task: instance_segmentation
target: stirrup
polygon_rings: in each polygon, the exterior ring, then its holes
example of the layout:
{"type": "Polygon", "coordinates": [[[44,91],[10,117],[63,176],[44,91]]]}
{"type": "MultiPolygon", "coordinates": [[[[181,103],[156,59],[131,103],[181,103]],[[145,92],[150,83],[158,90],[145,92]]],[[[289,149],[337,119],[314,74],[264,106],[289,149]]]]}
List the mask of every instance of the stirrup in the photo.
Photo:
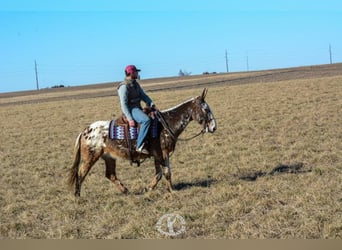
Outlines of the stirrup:
{"type": "Polygon", "coordinates": [[[144,149],[145,144],[143,143],[140,147],[136,149],[137,152],[143,154],[149,155],[149,151],[145,148],[144,149]]]}

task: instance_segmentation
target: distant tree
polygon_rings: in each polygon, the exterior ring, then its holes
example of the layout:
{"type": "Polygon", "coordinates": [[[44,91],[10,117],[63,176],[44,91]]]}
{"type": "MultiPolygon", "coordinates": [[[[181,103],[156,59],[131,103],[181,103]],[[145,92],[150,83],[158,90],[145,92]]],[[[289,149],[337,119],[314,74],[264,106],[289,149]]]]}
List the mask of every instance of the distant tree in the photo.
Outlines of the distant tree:
{"type": "Polygon", "coordinates": [[[181,76],[187,76],[191,75],[191,72],[186,72],[188,71],[182,70],[180,68],[178,75],[181,76]]]}
{"type": "Polygon", "coordinates": [[[66,87],[62,84],[60,85],[55,85],[50,88],[62,88],[66,87]]]}

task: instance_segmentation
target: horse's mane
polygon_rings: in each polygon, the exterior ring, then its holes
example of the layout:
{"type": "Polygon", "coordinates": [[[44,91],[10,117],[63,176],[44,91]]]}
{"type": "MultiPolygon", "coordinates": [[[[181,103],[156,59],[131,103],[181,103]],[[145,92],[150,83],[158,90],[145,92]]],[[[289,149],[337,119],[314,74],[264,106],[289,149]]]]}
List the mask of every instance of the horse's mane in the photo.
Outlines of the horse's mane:
{"type": "Polygon", "coordinates": [[[196,98],[192,98],[179,104],[171,108],[166,109],[161,111],[162,113],[166,113],[172,111],[173,111],[186,104],[194,100],[196,98]]]}

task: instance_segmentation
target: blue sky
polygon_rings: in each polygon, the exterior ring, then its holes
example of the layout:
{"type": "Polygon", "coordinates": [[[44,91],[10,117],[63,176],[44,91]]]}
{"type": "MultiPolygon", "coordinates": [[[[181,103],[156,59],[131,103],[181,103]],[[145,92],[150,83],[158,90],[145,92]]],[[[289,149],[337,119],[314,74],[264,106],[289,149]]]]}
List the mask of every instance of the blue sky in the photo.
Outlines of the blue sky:
{"type": "Polygon", "coordinates": [[[228,0],[193,1],[121,0],[99,0],[95,1],[81,0],[1,0],[0,5],[0,92],[31,90],[36,88],[34,65],[35,59],[38,66],[39,87],[45,88],[57,85],[73,86],[123,80],[123,68],[128,64],[133,64],[142,69],[141,74],[142,79],[169,76],[177,76],[180,69],[196,74],[207,72],[226,72],[225,51],[228,52],[229,71],[234,72],[330,63],[329,52],[329,44],[331,44],[333,62],[342,62],[342,1],[338,0],[315,1],[299,0],[276,1],[228,0]]]}

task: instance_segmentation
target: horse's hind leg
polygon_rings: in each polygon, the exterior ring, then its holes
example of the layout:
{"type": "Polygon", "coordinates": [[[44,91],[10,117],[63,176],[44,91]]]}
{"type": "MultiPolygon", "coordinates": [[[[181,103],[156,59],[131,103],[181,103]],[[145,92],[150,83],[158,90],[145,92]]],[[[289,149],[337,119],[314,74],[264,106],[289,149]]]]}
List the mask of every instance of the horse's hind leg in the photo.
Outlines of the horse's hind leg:
{"type": "Polygon", "coordinates": [[[95,152],[89,153],[89,151],[86,155],[81,158],[80,164],[76,178],[75,189],[75,196],[80,196],[81,188],[81,186],[84,180],[91,169],[92,167],[96,162],[99,158],[101,156],[102,152],[95,152]]]}
{"type": "Polygon", "coordinates": [[[115,184],[122,193],[127,194],[128,192],[128,190],[121,182],[117,177],[116,174],[116,159],[114,159],[108,156],[103,157],[106,167],[106,178],[107,178],[115,184]]]}
{"type": "Polygon", "coordinates": [[[78,174],[76,178],[75,189],[75,196],[80,196],[81,188],[81,186],[86,176],[89,172],[94,163],[88,162],[82,162],[80,165],[78,172],[78,174]]]}

